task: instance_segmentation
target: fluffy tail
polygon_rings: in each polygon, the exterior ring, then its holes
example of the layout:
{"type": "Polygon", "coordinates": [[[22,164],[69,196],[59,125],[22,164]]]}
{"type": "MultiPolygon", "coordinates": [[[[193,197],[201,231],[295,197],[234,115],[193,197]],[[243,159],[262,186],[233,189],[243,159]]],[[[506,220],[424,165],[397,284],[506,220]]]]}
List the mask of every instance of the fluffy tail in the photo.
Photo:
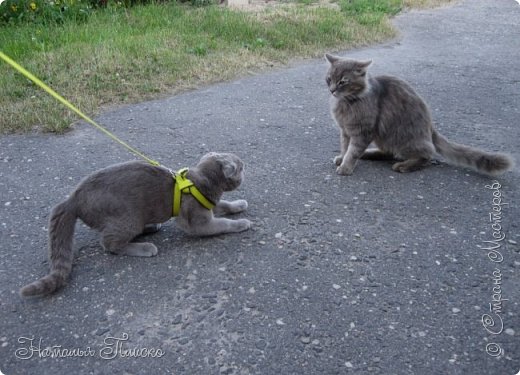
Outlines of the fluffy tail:
{"type": "Polygon", "coordinates": [[[514,164],[513,160],[510,156],[500,153],[490,153],[467,146],[448,141],[447,139],[435,130],[433,130],[432,139],[434,145],[437,152],[449,161],[457,165],[471,168],[481,173],[494,176],[501,174],[513,168],[514,164]]]}
{"type": "Polygon", "coordinates": [[[46,276],[36,281],[21,288],[20,293],[23,296],[39,296],[52,293],[64,285],[72,269],[73,253],[72,248],[74,229],[77,216],[72,203],[69,199],[55,206],[51,213],[49,224],[49,245],[50,273],[46,276]]]}

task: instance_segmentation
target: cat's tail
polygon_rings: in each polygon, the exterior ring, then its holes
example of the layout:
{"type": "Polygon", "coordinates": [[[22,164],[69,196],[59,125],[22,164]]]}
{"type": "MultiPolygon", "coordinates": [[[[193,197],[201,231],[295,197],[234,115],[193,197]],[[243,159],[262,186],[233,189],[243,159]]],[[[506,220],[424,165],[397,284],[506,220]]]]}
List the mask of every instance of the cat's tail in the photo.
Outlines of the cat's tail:
{"type": "Polygon", "coordinates": [[[510,156],[500,153],[490,153],[474,148],[449,141],[437,131],[433,129],[432,136],[432,141],[435,147],[436,151],[450,162],[457,165],[471,168],[481,173],[494,176],[504,173],[514,167],[514,161],[510,156]]]}
{"type": "Polygon", "coordinates": [[[40,296],[52,293],[64,285],[71,272],[73,259],[73,252],[72,247],[75,224],[77,217],[76,211],[72,200],[68,199],[54,207],[51,213],[49,224],[49,245],[50,273],[42,278],[21,288],[20,293],[23,297],[34,296],[40,296]]]}

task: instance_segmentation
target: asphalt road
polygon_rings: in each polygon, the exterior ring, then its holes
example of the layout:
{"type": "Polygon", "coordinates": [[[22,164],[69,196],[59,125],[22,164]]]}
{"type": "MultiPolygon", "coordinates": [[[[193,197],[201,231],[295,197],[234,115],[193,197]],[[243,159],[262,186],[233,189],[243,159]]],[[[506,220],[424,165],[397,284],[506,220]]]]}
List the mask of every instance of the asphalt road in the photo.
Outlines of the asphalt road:
{"type": "MultiPolygon", "coordinates": [[[[339,150],[338,133],[329,114],[324,59],[294,63],[291,67],[212,86],[166,99],[121,108],[98,116],[98,120],[140,150],[172,168],[193,165],[205,151],[232,151],[241,156],[247,165],[245,184],[228,197],[248,199],[249,209],[244,215],[255,223],[249,232],[198,240],[184,235],[172,221],[150,239],[160,248],[156,258],[144,259],[106,255],[99,246],[97,233],[78,224],[74,243],[78,253],[69,286],[50,298],[22,301],[17,289],[46,273],[47,218],[51,207],[65,197],[83,176],[108,164],[133,159],[126,151],[83,122],[63,137],[43,134],[0,137],[0,370],[6,374],[419,374],[513,375],[520,371],[520,230],[520,171],[518,167],[498,179],[500,187],[487,177],[442,163],[412,174],[396,174],[387,162],[361,161],[352,177],[336,176],[332,159],[339,150]],[[59,358],[51,358],[48,348],[61,348],[59,358]],[[493,234],[506,237],[492,246],[493,234]]],[[[452,140],[493,151],[508,152],[520,161],[520,67],[520,5],[512,0],[470,0],[442,9],[405,13],[395,20],[402,36],[387,44],[340,54],[374,60],[371,72],[397,75],[409,81],[429,103],[438,129],[452,140]]]]}

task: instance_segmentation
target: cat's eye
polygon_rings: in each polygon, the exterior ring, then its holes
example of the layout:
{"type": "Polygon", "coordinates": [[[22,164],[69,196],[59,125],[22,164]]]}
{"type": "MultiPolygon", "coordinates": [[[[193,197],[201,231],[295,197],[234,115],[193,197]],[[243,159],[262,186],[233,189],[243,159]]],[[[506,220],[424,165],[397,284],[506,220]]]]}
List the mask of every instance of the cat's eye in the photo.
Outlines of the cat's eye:
{"type": "Polygon", "coordinates": [[[339,85],[344,85],[349,83],[350,81],[350,80],[346,78],[342,78],[339,82],[339,85]]]}
{"type": "Polygon", "coordinates": [[[331,80],[331,77],[329,76],[327,76],[326,79],[327,84],[330,84],[331,80]]]}

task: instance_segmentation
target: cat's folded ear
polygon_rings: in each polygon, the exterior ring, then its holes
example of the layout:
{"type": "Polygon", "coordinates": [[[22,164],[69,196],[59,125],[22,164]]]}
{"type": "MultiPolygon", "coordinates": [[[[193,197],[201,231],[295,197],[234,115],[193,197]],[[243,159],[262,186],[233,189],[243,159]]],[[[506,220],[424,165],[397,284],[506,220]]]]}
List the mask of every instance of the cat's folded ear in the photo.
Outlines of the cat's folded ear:
{"type": "Polygon", "coordinates": [[[209,152],[202,157],[199,164],[204,164],[212,166],[212,168],[219,168],[223,174],[226,179],[234,177],[238,173],[240,168],[242,167],[242,163],[238,157],[233,154],[227,153],[223,153],[209,152]]]}
{"type": "Polygon", "coordinates": [[[220,165],[225,178],[230,178],[234,176],[237,172],[238,166],[236,161],[232,156],[231,154],[219,154],[217,160],[220,165]]]}
{"type": "Polygon", "coordinates": [[[232,177],[236,174],[237,168],[237,167],[236,163],[228,160],[224,160],[222,163],[222,170],[223,172],[225,177],[228,178],[232,177]]]}
{"type": "Polygon", "coordinates": [[[325,55],[326,60],[331,64],[332,64],[340,59],[340,58],[327,53],[325,55]]]}

